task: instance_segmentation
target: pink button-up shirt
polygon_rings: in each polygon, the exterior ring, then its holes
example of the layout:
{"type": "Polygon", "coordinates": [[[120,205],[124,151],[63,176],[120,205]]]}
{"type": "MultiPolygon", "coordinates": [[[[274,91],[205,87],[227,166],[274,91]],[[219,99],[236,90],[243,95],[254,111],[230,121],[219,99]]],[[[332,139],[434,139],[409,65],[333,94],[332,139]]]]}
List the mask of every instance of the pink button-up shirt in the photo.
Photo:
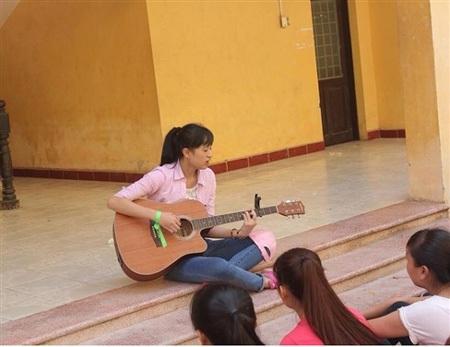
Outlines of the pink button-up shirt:
{"type": "MultiPolygon", "coordinates": [[[[141,179],[119,191],[115,196],[122,197],[132,201],[141,198],[146,198],[154,201],[166,203],[174,203],[181,200],[186,199],[186,179],[181,169],[180,162],[174,164],[167,164],[157,167],[143,176],[141,179]]],[[[214,215],[214,209],[216,186],[216,181],[214,172],[210,169],[198,170],[197,185],[197,200],[203,203],[207,212],[210,216],[214,215]]],[[[266,261],[270,261],[275,252],[276,242],[274,236],[270,231],[256,226],[252,231],[249,236],[255,243],[261,251],[263,256],[266,261]]]]}
{"type": "MultiPolygon", "coordinates": [[[[115,194],[118,197],[123,197],[129,200],[135,200],[139,198],[146,198],[154,201],[168,203],[174,203],[181,200],[186,199],[186,179],[181,169],[180,163],[178,162],[175,164],[167,164],[157,167],[146,174],[139,180],[115,194]]],[[[214,206],[216,186],[216,181],[214,172],[211,169],[207,168],[203,170],[199,170],[197,180],[197,199],[203,203],[209,215],[214,215],[214,206]]]]}

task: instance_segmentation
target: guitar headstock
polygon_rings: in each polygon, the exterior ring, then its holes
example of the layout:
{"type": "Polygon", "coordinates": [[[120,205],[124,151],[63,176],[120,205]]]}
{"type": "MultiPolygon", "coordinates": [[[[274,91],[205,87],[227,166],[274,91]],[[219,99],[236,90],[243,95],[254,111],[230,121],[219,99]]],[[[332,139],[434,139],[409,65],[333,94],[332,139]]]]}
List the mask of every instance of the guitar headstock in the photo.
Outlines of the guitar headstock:
{"type": "Polygon", "coordinates": [[[280,203],[280,204],[276,206],[278,213],[284,216],[289,216],[294,215],[305,214],[305,209],[303,203],[300,201],[293,201],[287,200],[289,201],[284,201],[280,203]]]}

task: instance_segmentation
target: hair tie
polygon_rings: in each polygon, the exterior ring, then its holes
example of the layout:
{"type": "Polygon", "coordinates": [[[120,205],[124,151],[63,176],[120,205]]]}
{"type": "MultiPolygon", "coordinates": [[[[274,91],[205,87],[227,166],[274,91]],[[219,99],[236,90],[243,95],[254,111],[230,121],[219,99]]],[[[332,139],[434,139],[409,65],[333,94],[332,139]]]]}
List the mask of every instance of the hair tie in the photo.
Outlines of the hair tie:
{"type": "Polygon", "coordinates": [[[239,313],[238,309],[235,309],[235,310],[231,312],[231,315],[234,319],[239,313]]]}
{"type": "Polygon", "coordinates": [[[302,266],[303,264],[308,258],[304,256],[301,256],[298,261],[299,265],[302,266]]]}

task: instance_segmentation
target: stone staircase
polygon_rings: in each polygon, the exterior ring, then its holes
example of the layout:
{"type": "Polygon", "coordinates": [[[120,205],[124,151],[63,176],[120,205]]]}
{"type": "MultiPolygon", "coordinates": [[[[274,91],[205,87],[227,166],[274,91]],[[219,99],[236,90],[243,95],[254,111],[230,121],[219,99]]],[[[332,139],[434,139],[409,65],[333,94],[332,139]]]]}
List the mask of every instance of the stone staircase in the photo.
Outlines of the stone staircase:
{"type": "MultiPolygon", "coordinates": [[[[158,279],[154,281],[138,283],[99,294],[0,325],[1,333],[1,344],[8,345],[52,344],[63,345],[166,345],[199,344],[189,318],[189,305],[192,293],[200,286],[158,279]]],[[[360,310],[390,297],[405,295],[418,295],[422,290],[411,283],[405,270],[405,246],[410,235],[422,228],[433,226],[441,226],[450,230],[449,207],[443,204],[407,201],[278,240],[277,254],[296,246],[314,249],[321,257],[330,283],[345,303],[360,310]]],[[[258,315],[258,330],[263,341],[267,344],[278,344],[281,339],[297,322],[293,312],[283,305],[276,290],[266,290],[252,295],[258,315]]],[[[272,264],[260,264],[255,271],[272,264]]]]}

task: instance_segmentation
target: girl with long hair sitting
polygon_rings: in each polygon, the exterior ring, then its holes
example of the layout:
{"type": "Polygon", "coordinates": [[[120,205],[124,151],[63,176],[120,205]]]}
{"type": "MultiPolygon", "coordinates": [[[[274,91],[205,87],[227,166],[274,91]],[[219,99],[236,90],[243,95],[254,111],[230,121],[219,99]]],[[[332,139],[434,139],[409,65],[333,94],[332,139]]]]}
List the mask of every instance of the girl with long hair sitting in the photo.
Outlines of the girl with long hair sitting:
{"type": "Polygon", "coordinates": [[[295,311],[300,319],[296,327],[282,339],[281,345],[362,345],[367,344],[371,345],[380,344],[379,340],[368,327],[368,323],[361,313],[344,305],[332,288],[325,275],[319,256],[311,250],[303,248],[294,248],[282,254],[276,261],[273,269],[278,280],[278,288],[279,294],[284,304],[295,311]]]}

